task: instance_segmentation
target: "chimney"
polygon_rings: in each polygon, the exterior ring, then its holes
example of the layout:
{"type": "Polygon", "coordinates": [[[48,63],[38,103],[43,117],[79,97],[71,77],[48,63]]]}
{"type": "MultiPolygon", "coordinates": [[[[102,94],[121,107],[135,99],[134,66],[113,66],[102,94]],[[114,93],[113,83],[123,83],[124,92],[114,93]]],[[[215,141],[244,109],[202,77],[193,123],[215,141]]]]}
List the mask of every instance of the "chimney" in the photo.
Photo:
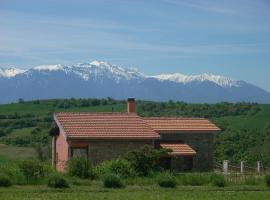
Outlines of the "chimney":
{"type": "Polygon", "coordinates": [[[128,98],[127,108],[127,112],[130,113],[134,113],[135,111],[135,98],[128,98]]]}

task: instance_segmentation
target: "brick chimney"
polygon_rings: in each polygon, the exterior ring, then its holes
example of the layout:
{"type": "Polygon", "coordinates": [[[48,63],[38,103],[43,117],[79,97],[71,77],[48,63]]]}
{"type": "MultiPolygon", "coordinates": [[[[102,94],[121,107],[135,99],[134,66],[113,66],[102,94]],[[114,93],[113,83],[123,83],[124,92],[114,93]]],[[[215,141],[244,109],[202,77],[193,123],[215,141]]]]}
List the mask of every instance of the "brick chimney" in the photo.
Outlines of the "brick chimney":
{"type": "Polygon", "coordinates": [[[127,108],[127,112],[130,113],[134,113],[135,111],[135,98],[128,98],[127,108]]]}

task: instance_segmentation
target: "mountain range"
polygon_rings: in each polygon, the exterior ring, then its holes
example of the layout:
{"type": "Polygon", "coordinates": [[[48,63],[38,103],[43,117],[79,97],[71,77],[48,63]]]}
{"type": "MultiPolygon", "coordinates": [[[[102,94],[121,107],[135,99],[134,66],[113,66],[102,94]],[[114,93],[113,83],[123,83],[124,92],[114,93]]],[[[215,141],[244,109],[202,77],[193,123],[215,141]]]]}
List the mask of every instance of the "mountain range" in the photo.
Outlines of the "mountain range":
{"type": "Polygon", "coordinates": [[[17,68],[0,68],[0,103],[7,103],[14,102],[21,98],[26,100],[64,98],[101,98],[110,97],[118,99],[124,99],[128,97],[133,97],[146,100],[163,101],[169,100],[182,101],[193,103],[239,102],[247,102],[270,103],[270,93],[252,84],[243,81],[239,81],[223,76],[210,74],[192,75],[190,76],[178,73],[170,74],[162,74],[154,76],[149,76],[132,68],[125,68],[114,65],[107,62],[95,60],[89,63],[81,63],[74,65],[41,65],[25,70],[17,68]]]}

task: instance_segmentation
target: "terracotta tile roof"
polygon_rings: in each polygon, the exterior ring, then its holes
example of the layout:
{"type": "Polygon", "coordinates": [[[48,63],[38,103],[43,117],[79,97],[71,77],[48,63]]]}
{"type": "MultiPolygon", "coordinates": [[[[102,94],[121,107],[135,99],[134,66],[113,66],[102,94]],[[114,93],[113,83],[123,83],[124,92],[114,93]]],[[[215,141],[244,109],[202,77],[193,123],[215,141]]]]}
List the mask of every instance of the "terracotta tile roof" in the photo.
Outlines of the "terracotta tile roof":
{"type": "Polygon", "coordinates": [[[170,153],[169,151],[169,155],[173,155],[186,156],[192,156],[196,155],[196,153],[189,145],[185,144],[168,144],[162,143],[159,145],[163,148],[172,150],[171,151],[170,153]]]}
{"type": "Polygon", "coordinates": [[[141,117],[134,113],[78,113],[63,112],[55,114],[55,119],[59,126],[65,133],[68,138],[73,138],[104,139],[158,139],[160,138],[159,134],[154,131],[141,117]]]}
{"type": "Polygon", "coordinates": [[[220,129],[215,125],[208,120],[207,119],[199,118],[179,118],[163,117],[159,118],[157,117],[153,117],[151,118],[143,118],[156,132],[161,133],[215,133],[220,131],[220,129]]]}

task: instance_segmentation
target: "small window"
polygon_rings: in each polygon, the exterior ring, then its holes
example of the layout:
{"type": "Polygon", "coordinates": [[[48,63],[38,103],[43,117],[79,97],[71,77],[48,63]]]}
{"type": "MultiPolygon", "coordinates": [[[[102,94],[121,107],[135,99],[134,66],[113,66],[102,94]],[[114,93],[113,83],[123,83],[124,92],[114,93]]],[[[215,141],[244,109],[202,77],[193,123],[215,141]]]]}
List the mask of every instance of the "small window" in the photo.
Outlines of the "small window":
{"type": "Polygon", "coordinates": [[[87,157],[88,155],[88,148],[73,148],[72,147],[71,152],[72,157],[85,157],[83,156],[87,157]]]}

